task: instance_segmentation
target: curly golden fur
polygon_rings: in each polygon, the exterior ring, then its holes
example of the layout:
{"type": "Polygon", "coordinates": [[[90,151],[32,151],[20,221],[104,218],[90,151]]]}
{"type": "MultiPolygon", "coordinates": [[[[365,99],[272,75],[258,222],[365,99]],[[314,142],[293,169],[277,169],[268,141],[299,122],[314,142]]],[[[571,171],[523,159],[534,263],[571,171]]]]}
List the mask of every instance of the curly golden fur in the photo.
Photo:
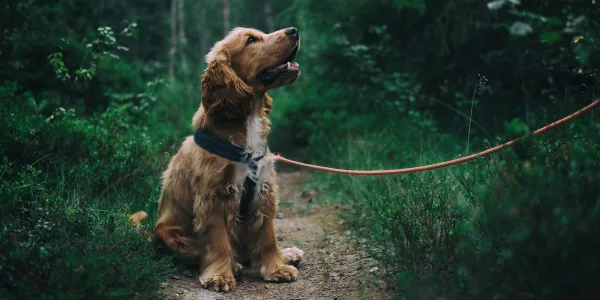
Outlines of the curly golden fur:
{"type": "MultiPolygon", "coordinates": [[[[159,200],[158,218],[154,231],[154,239],[161,241],[181,257],[199,263],[201,272],[199,280],[203,287],[221,291],[228,291],[236,285],[234,274],[243,265],[258,264],[263,280],[281,282],[296,280],[298,272],[292,264],[299,261],[303,252],[297,248],[279,249],[277,245],[273,225],[278,203],[274,157],[270,152],[258,162],[257,191],[244,218],[240,217],[238,211],[244,180],[251,173],[246,165],[234,162],[206,151],[195,143],[193,137],[189,136],[183,142],[180,149],[170,162],[162,178],[162,193],[159,200]]],[[[300,72],[296,63],[290,63],[299,48],[300,40],[296,28],[283,29],[269,34],[250,28],[236,28],[214,46],[206,56],[207,67],[202,79],[202,102],[192,121],[193,126],[244,148],[247,153],[258,156],[264,149],[270,127],[268,116],[272,107],[272,99],[266,94],[269,90],[290,84],[298,78],[300,72]]]]}

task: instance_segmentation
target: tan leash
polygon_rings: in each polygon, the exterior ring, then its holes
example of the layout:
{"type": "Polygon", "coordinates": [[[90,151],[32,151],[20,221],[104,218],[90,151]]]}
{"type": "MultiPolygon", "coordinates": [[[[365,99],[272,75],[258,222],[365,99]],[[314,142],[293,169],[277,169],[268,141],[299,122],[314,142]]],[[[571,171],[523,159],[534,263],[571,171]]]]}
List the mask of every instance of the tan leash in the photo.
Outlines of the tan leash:
{"type": "MultiPolygon", "coordinates": [[[[404,174],[418,172],[440,168],[458,164],[476,159],[477,158],[486,156],[499,151],[507,147],[512,146],[527,136],[523,136],[500,145],[488,149],[478,153],[448,161],[423,166],[399,169],[383,170],[350,170],[333,168],[309,164],[296,161],[285,158],[278,154],[276,156],[280,162],[305,168],[328,172],[340,174],[353,175],[369,175],[373,176],[378,175],[404,174]]],[[[583,108],[563,118],[545,126],[532,132],[531,136],[536,136],[573,119],[590,110],[599,104],[600,100],[596,100],[584,108],[583,108]]]]}

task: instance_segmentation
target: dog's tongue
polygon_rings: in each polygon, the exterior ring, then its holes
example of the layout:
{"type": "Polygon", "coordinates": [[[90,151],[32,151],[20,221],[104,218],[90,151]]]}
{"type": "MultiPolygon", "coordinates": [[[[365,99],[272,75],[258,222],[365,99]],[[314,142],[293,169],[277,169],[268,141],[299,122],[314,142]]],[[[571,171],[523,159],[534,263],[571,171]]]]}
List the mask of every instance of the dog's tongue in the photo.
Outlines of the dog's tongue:
{"type": "Polygon", "coordinates": [[[278,70],[288,68],[288,69],[295,68],[299,67],[299,64],[295,62],[292,63],[288,62],[278,66],[275,68],[273,69],[278,70]]]}

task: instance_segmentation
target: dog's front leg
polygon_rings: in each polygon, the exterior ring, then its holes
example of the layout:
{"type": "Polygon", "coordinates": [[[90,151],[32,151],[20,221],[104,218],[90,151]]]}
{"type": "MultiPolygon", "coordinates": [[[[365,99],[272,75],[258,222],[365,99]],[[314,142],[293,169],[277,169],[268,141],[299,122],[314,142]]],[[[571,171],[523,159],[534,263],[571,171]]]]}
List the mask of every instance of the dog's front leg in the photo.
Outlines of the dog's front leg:
{"type": "Polygon", "coordinates": [[[262,188],[258,200],[260,204],[259,213],[254,215],[253,223],[251,228],[252,234],[255,238],[256,243],[253,248],[260,264],[260,273],[264,280],[276,282],[286,282],[296,280],[298,273],[297,269],[293,266],[286,264],[281,252],[277,245],[276,239],[274,231],[273,220],[275,216],[277,207],[277,202],[274,183],[265,183],[262,188]]]}
{"type": "Polygon", "coordinates": [[[199,279],[201,284],[204,288],[227,292],[234,287],[236,283],[232,270],[233,254],[228,235],[224,213],[223,205],[229,201],[216,198],[211,209],[201,209],[196,211],[197,217],[195,221],[197,233],[199,233],[204,247],[204,251],[201,263],[201,274],[199,279]]]}

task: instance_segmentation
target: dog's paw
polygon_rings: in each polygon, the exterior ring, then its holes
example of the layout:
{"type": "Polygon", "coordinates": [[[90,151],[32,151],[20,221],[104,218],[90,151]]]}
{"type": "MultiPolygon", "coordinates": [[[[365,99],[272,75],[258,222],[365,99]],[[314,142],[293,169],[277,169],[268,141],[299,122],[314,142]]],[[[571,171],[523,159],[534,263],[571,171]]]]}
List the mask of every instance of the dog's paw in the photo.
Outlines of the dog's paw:
{"type": "Polygon", "coordinates": [[[298,266],[304,254],[304,251],[296,247],[291,247],[293,248],[286,248],[281,250],[281,253],[285,263],[289,265],[298,266]]]}
{"type": "Polygon", "coordinates": [[[290,265],[282,264],[283,265],[278,265],[268,270],[265,267],[261,268],[261,275],[265,281],[276,282],[286,282],[295,281],[298,275],[298,271],[295,267],[290,265]]]}
{"type": "Polygon", "coordinates": [[[199,279],[202,287],[219,292],[227,292],[234,288],[236,284],[235,278],[231,275],[219,274],[209,274],[205,275],[203,274],[199,279]]]}

